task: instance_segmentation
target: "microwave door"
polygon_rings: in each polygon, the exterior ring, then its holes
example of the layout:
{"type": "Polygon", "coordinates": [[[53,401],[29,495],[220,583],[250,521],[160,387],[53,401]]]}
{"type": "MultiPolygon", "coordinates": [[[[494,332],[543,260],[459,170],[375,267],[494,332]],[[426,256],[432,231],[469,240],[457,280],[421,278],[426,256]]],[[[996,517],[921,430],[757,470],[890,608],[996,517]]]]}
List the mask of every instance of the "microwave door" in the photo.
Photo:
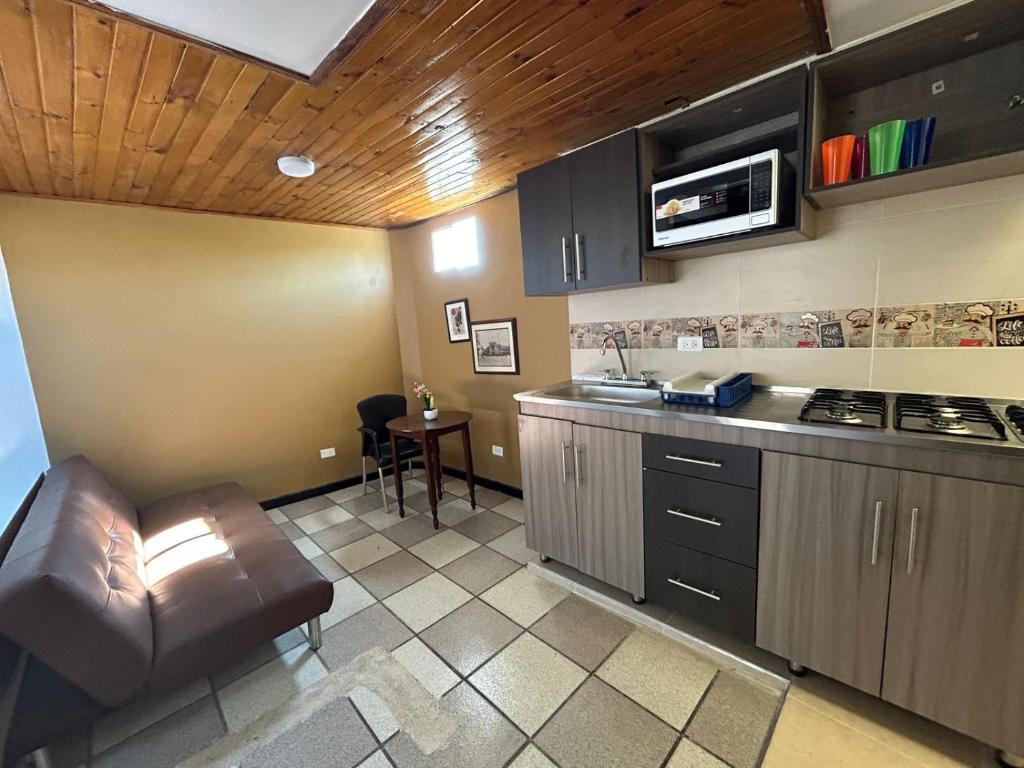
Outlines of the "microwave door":
{"type": "Polygon", "coordinates": [[[750,166],[746,164],[740,167],[656,190],[654,194],[654,230],[655,244],[676,243],[708,238],[749,229],[750,197],[750,166]]]}

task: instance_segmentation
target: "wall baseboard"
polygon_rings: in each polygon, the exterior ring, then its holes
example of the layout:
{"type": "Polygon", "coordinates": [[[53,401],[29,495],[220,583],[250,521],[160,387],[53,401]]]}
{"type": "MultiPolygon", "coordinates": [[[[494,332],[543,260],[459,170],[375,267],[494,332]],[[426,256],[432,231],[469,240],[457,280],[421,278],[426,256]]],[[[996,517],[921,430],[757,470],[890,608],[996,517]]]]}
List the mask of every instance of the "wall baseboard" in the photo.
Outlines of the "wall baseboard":
{"type": "MultiPolygon", "coordinates": [[[[261,501],[260,504],[263,509],[271,509],[340,490],[362,483],[362,475],[356,475],[342,480],[261,501]]],[[[522,489],[477,475],[474,477],[475,485],[497,491],[516,498],[523,498],[522,489]]],[[[459,469],[448,467],[442,467],[444,474],[460,479],[465,479],[465,472],[459,469]]],[[[423,462],[413,461],[413,467],[423,469],[423,462]]],[[[390,467],[384,470],[384,476],[390,476],[394,473],[390,467]]],[[[376,470],[368,474],[368,480],[376,479],[376,470]]]]}

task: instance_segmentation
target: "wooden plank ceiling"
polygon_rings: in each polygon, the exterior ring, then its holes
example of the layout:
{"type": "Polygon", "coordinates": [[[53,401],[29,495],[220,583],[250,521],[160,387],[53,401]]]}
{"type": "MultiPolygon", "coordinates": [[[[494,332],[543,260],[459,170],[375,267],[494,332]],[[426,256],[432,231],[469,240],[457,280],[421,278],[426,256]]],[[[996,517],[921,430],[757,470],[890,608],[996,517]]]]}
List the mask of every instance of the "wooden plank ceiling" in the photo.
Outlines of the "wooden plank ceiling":
{"type": "Polygon", "coordinates": [[[452,210],[513,186],[518,171],[828,46],[819,0],[378,0],[379,21],[317,86],[255,63],[68,0],[0,0],[0,190],[58,197],[149,204],[311,221],[378,226],[404,225],[452,210]],[[285,154],[310,154],[319,168],[308,180],[289,179],[277,173],[275,158],[285,154]]]}

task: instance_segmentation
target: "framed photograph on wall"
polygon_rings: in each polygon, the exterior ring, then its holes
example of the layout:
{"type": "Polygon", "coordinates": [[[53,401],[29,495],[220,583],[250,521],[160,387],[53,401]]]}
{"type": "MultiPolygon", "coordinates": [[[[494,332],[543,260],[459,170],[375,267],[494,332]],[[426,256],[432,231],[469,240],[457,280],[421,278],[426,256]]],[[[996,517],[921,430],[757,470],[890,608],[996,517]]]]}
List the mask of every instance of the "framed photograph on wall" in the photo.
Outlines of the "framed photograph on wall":
{"type": "Polygon", "coordinates": [[[468,342],[470,338],[470,321],[468,305],[468,299],[464,298],[445,303],[445,314],[449,340],[450,343],[468,342]]]}
{"type": "Polygon", "coordinates": [[[516,318],[478,322],[471,325],[474,371],[478,374],[506,374],[515,375],[520,374],[516,318]]]}

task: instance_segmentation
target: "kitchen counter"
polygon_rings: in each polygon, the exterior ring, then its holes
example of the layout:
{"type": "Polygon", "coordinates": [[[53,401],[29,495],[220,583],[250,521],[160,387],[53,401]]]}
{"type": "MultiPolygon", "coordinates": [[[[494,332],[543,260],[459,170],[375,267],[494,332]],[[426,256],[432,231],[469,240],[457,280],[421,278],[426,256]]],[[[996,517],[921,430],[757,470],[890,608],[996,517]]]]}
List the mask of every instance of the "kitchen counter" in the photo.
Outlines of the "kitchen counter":
{"type": "MultiPolygon", "coordinates": [[[[891,422],[883,429],[843,425],[834,425],[800,421],[798,413],[813,389],[757,386],[750,397],[731,408],[673,405],[663,403],[659,396],[646,401],[615,403],[583,398],[560,397],[548,393],[564,388],[572,381],[543,389],[524,392],[514,395],[524,413],[530,412],[529,406],[551,406],[645,418],[693,423],[799,436],[938,451],[947,451],[996,457],[1024,458],[1024,440],[1007,425],[1007,440],[1001,441],[895,430],[891,422]]],[[[1003,421],[1006,406],[1015,402],[993,399],[988,401],[1003,421]]]]}

